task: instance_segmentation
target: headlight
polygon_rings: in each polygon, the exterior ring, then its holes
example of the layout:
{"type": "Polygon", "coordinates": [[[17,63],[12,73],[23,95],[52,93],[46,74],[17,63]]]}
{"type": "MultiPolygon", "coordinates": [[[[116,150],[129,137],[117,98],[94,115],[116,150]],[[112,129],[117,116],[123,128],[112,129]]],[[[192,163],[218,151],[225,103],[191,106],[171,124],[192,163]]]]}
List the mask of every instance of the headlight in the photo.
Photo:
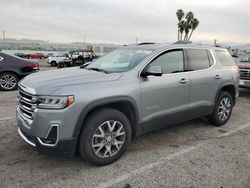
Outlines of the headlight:
{"type": "Polygon", "coordinates": [[[74,103],[74,96],[38,96],[38,108],[49,109],[62,109],[67,107],[74,103]]]}

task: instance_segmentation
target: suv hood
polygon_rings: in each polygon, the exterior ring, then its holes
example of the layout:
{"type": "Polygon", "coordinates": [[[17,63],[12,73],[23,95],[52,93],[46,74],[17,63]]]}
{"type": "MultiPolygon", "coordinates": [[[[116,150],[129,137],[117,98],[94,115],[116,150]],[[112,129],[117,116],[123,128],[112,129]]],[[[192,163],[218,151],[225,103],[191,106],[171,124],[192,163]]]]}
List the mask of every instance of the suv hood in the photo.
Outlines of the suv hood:
{"type": "Polygon", "coordinates": [[[238,69],[250,69],[250,62],[243,63],[240,62],[236,65],[240,68],[238,69]]]}
{"type": "Polygon", "coordinates": [[[90,84],[91,83],[113,81],[118,79],[121,77],[122,73],[116,73],[106,74],[102,72],[99,72],[91,70],[82,69],[78,67],[75,67],[71,68],[65,68],[56,70],[46,71],[41,72],[32,74],[24,78],[20,83],[22,85],[27,86],[36,90],[36,93],[42,95],[48,95],[59,88],[67,86],[86,84],[90,84]]]}

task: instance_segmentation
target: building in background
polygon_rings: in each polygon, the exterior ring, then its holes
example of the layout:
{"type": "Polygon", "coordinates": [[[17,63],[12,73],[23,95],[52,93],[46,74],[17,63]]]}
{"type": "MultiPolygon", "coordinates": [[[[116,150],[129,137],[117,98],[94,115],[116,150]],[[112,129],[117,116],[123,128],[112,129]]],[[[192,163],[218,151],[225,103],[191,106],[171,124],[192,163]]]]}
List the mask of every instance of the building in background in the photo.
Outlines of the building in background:
{"type": "Polygon", "coordinates": [[[83,49],[89,48],[91,45],[92,50],[98,55],[102,55],[108,53],[121,46],[121,45],[110,44],[100,43],[101,44],[96,43],[92,44],[88,43],[75,42],[71,43],[50,43],[45,41],[24,39],[23,40],[7,39],[5,40],[0,40],[0,49],[3,50],[9,50],[18,51],[16,50],[25,51],[67,51],[83,49]]]}

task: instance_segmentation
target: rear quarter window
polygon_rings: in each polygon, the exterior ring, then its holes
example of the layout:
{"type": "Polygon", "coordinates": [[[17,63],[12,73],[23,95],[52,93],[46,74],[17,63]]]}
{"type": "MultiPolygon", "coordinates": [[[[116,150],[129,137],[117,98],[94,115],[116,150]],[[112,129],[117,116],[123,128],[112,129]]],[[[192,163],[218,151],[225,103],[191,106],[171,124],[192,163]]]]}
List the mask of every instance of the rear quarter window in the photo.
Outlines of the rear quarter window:
{"type": "Polygon", "coordinates": [[[188,49],[187,52],[188,52],[189,66],[189,70],[195,71],[196,70],[200,70],[209,68],[212,64],[213,66],[213,59],[209,51],[208,50],[200,49],[188,49]]]}
{"type": "Polygon", "coordinates": [[[224,51],[217,51],[219,50],[215,51],[216,54],[220,62],[223,66],[235,66],[235,62],[232,57],[229,53],[230,52],[224,51]]]}

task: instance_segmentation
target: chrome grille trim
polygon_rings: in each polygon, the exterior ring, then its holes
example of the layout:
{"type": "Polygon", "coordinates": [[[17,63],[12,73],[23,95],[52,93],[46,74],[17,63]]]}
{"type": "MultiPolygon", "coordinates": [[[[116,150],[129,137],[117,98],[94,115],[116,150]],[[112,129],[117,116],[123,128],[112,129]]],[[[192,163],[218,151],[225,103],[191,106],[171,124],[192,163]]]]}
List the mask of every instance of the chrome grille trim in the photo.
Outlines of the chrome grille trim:
{"type": "Polygon", "coordinates": [[[240,76],[243,78],[249,78],[250,80],[250,69],[240,69],[240,76]]]}
{"type": "Polygon", "coordinates": [[[33,94],[35,90],[27,87],[20,84],[18,86],[18,90],[17,94],[18,94],[17,98],[18,106],[18,111],[20,115],[24,118],[25,118],[25,120],[29,122],[29,125],[30,127],[34,119],[34,114],[37,108],[37,96],[33,94]],[[28,92],[30,91],[31,93],[28,92]]]}

